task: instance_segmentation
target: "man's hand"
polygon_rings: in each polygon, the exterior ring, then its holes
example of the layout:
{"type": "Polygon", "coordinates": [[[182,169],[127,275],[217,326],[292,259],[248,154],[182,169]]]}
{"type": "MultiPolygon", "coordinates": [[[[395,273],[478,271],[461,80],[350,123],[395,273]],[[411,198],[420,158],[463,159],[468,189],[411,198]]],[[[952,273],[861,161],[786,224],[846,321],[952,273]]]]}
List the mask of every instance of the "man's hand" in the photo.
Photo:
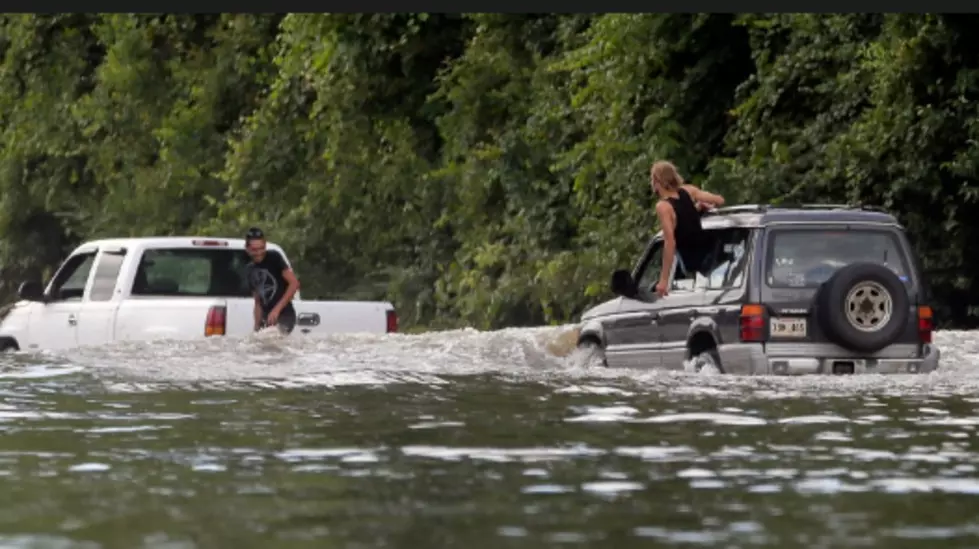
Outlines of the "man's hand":
{"type": "Polygon", "coordinates": [[[661,281],[656,283],[655,290],[656,294],[661,297],[668,295],[668,283],[661,281]]]}
{"type": "Polygon", "coordinates": [[[281,311],[279,308],[274,308],[267,316],[267,326],[273,326],[277,324],[277,321],[281,311]]]}

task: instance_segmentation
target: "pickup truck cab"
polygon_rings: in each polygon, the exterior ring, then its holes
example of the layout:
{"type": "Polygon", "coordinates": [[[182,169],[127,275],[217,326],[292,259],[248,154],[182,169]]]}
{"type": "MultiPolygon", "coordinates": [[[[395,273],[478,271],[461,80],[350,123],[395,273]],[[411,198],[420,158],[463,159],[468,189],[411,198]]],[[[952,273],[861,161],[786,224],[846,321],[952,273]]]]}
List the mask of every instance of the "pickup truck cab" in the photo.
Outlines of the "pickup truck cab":
{"type": "MultiPolygon", "coordinates": [[[[35,281],[23,282],[18,291],[21,300],[9,307],[0,321],[0,350],[61,349],[126,341],[161,339],[185,340],[211,336],[243,336],[253,331],[253,300],[244,271],[250,261],[242,239],[159,237],[99,240],[88,242],[76,248],[62,264],[46,287],[35,281]]],[[[356,332],[377,333],[396,332],[398,321],[394,306],[387,302],[327,301],[304,301],[298,291],[293,299],[298,321],[293,335],[321,335],[356,332]]],[[[288,265],[288,258],[280,246],[269,242],[268,254],[280,254],[288,265]]]]}

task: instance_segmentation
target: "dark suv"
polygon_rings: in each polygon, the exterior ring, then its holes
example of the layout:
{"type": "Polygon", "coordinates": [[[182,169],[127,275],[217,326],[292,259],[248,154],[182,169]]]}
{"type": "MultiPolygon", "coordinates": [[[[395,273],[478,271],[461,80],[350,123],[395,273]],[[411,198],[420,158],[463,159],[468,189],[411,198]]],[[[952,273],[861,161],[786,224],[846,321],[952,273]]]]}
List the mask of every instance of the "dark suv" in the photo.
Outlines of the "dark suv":
{"type": "Polygon", "coordinates": [[[612,277],[612,291],[618,296],[583,313],[578,334],[578,346],[599,349],[607,366],[715,371],[736,374],[922,373],[936,370],[941,352],[932,343],[933,320],[927,288],[916,257],[898,221],[886,212],[866,206],[826,205],[779,206],[749,205],[716,209],[702,217],[703,228],[713,237],[714,247],[705,274],[679,275],[673,265],[668,295],[659,298],[654,291],[662,263],[662,233],[654,235],[632,272],[616,271],[612,277]]]}

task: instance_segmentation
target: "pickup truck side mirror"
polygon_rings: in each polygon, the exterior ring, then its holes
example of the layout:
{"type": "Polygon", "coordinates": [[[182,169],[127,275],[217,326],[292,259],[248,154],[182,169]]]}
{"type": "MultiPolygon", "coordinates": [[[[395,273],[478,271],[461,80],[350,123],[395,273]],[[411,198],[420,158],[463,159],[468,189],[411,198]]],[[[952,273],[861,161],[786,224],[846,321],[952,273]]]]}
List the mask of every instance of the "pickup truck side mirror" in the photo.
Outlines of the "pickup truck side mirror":
{"type": "Polygon", "coordinates": [[[624,270],[617,270],[612,274],[611,283],[611,289],[614,294],[632,299],[635,299],[638,294],[637,286],[630,273],[624,270]]]}
{"type": "Polygon", "coordinates": [[[24,281],[18,288],[18,296],[22,299],[35,302],[42,302],[46,301],[41,284],[36,281],[24,281]]]}

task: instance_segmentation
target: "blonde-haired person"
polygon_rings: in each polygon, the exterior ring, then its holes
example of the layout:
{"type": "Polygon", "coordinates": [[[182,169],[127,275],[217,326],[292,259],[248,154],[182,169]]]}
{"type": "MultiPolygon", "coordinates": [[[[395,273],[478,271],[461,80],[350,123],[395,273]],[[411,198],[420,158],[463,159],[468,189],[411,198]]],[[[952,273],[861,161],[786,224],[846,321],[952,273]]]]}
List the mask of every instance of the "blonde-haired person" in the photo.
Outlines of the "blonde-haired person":
{"type": "Polygon", "coordinates": [[[670,267],[673,263],[674,257],[678,258],[678,267],[687,273],[700,271],[704,267],[703,263],[710,251],[711,243],[701,224],[701,212],[707,208],[724,205],[724,197],[700,189],[693,185],[686,184],[672,163],[665,161],[658,161],[653,164],[650,171],[650,182],[653,190],[659,197],[655,210],[664,234],[664,252],[660,276],[655,289],[658,296],[665,296],[668,292],[670,267]]]}

